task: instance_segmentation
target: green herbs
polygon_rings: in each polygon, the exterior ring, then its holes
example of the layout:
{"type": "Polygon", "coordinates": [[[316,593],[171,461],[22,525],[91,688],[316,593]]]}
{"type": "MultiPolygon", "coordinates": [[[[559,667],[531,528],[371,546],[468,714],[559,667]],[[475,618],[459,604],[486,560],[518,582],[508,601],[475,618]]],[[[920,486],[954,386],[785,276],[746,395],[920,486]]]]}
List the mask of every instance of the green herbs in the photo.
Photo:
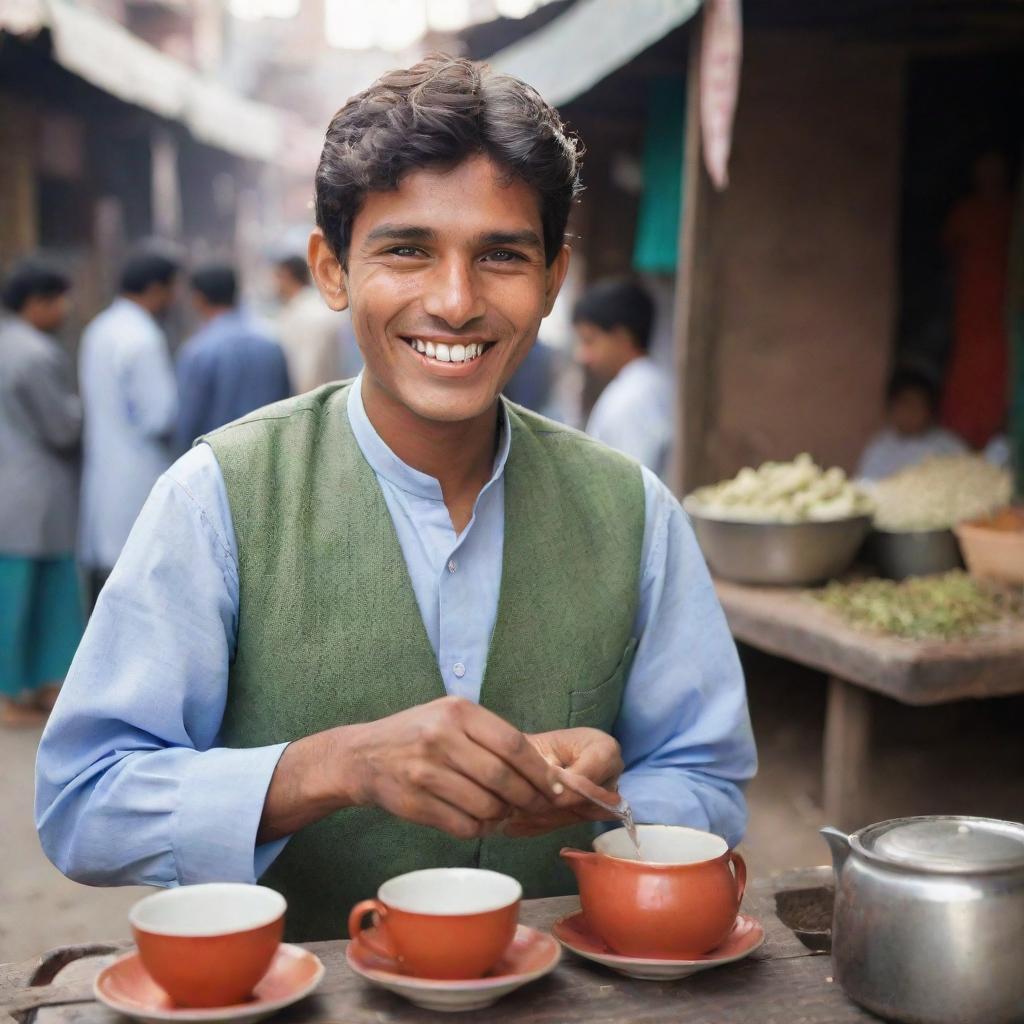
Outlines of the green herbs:
{"type": "Polygon", "coordinates": [[[874,579],[845,583],[831,583],[820,591],[810,592],[810,596],[835,612],[854,627],[910,639],[952,639],[972,636],[984,627],[1022,610],[1020,592],[1000,591],[983,586],[961,570],[941,575],[910,578],[901,582],[874,579]]]}

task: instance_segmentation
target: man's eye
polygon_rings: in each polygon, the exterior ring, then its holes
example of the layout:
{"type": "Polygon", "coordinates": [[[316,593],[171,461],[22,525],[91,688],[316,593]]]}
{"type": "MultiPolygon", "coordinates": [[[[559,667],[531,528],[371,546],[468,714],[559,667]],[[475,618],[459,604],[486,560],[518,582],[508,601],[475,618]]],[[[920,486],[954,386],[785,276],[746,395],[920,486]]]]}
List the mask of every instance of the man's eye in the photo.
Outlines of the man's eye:
{"type": "Polygon", "coordinates": [[[488,259],[497,262],[507,262],[520,261],[524,258],[518,253],[507,250],[496,250],[488,254],[488,259]]]}
{"type": "Polygon", "coordinates": [[[414,247],[408,246],[396,246],[386,250],[390,254],[405,257],[420,255],[420,250],[414,247]]]}

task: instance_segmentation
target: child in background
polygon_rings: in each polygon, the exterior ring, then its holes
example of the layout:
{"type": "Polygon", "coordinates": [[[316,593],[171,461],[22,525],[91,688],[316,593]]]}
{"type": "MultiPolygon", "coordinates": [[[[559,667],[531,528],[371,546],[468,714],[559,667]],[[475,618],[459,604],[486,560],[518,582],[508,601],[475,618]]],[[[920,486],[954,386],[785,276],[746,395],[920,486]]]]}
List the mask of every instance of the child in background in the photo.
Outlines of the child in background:
{"type": "Polygon", "coordinates": [[[857,475],[863,480],[878,480],[918,463],[931,456],[964,453],[968,448],[957,435],[937,425],[938,390],[935,384],[925,373],[912,369],[897,369],[887,388],[886,411],[887,426],[870,441],[861,457],[857,475]]]}

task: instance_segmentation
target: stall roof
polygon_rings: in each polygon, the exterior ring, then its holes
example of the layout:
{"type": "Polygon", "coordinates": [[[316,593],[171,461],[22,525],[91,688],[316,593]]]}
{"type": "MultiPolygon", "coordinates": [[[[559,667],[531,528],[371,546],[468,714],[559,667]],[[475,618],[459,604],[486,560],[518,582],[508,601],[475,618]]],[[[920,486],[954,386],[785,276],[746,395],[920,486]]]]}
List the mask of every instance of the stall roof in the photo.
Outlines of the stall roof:
{"type": "Polygon", "coordinates": [[[198,140],[242,157],[270,161],[279,154],[284,115],[274,107],[246,100],[220,84],[205,77],[183,63],[160,52],[108,18],[63,0],[13,0],[0,4],[0,29],[14,35],[30,35],[48,29],[52,40],[53,58],[69,71],[115,97],[185,125],[198,140]]]}
{"type": "Polygon", "coordinates": [[[617,0],[580,0],[564,13],[529,36],[492,55],[487,62],[497,69],[516,76],[531,83],[549,103],[558,106],[576,98],[693,16],[701,6],[702,0],[632,0],[627,4],[617,0]]]}

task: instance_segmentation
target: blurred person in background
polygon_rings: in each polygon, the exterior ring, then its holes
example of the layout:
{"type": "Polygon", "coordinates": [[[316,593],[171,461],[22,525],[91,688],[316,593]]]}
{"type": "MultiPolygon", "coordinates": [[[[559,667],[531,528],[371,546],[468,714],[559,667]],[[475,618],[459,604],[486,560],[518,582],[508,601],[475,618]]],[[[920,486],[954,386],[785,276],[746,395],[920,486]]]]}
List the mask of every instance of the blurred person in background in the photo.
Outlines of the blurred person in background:
{"type": "Polygon", "coordinates": [[[282,306],[275,325],[277,335],[283,347],[294,392],[300,394],[358,371],[358,366],[343,374],[340,331],[343,318],[328,308],[317,290],[312,286],[309,268],[305,256],[293,255],[280,260],[275,264],[275,285],[282,306]]]}
{"type": "Polygon", "coordinates": [[[637,282],[627,279],[607,279],[596,283],[583,293],[574,307],[573,320],[577,336],[576,359],[605,386],[594,406],[586,426],[586,434],[630,456],[664,478],[673,431],[672,392],[665,373],[647,356],[654,316],[654,304],[646,290],[637,282]]]}
{"type": "Polygon", "coordinates": [[[85,416],[80,535],[80,560],[88,572],[90,592],[93,604],[116,561],[137,515],[156,480],[171,465],[170,437],[176,423],[177,403],[175,376],[165,334],[159,320],[173,304],[178,267],[172,259],[153,252],[132,256],[122,270],[121,294],[84,329],[79,356],[80,387],[85,416]]]}
{"type": "Polygon", "coordinates": [[[18,266],[3,285],[3,305],[11,315],[0,324],[0,723],[8,726],[39,723],[52,706],[84,629],[77,571],[73,557],[77,516],[77,462],[82,420],[81,406],[74,389],[72,361],[52,334],[66,321],[70,282],[62,273],[35,261],[18,266]]]}
{"type": "Polygon", "coordinates": [[[886,399],[886,427],[872,438],[862,454],[857,475],[864,480],[879,480],[914,465],[931,456],[957,454],[968,450],[962,438],[938,425],[939,397],[937,383],[924,372],[910,368],[900,368],[894,373],[888,385],[886,399]]]}
{"type": "Polygon", "coordinates": [[[179,409],[174,441],[177,452],[182,453],[190,447],[195,438],[261,407],[286,398],[291,394],[288,369],[281,346],[261,329],[255,321],[238,307],[236,273],[229,265],[212,264],[195,271],[190,280],[193,305],[203,326],[182,346],[177,358],[179,409]]]}
{"type": "Polygon", "coordinates": [[[559,419],[555,391],[555,386],[560,369],[558,351],[538,338],[505,387],[504,393],[510,400],[530,410],[555,419],[559,419]]]}
{"type": "Polygon", "coordinates": [[[953,344],[948,366],[942,409],[943,424],[964,438],[973,448],[982,449],[1000,430],[1006,417],[1009,374],[1009,347],[1007,321],[1008,275],[1014,202],[1007,160],[1000,152],[990,151],[979,156],[972,168],[972,192],[954,207],[945,226],[944,242],[952,262],[954,285],[953,344]]]}

